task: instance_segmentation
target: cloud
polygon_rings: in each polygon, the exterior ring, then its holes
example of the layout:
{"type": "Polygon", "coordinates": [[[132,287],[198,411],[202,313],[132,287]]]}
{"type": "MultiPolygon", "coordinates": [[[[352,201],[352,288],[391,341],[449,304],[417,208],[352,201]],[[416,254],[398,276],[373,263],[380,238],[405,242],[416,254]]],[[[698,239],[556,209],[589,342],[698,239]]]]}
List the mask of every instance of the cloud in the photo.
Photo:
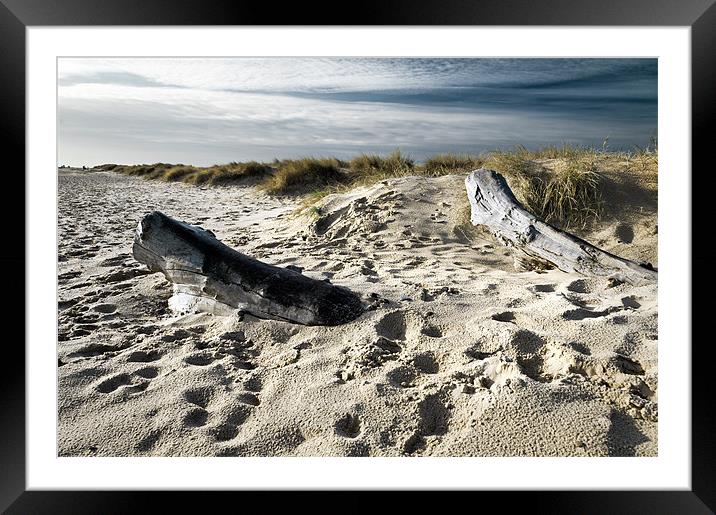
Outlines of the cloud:
{"type": "Polygon", "coordinates": [[[60,161],[72,163],[181,161],[204,165],[227,160],[267,159],[313,154],[349,156],[362,151],[389,151],[399,146],[419,159],[430,153],[446,151],[478,151],[517,144],[532,146],[565,141],[595,145],[608,135],[613,145],[644,144],[656,127],[656,60],[612,59],[309,59],[61,59],[59,69],[60,161]]]}
{"type": "Polygon", "coordinates": [[[179,87],[181,86],[168,85],[148,77],[134,73],[122,71],[96,71],[96,72],[80,74],[64,74],[58,78],[58,86],[63,87],[72,86],[82,84],[102,84],[126,86],[141,87],[179,87]]]}

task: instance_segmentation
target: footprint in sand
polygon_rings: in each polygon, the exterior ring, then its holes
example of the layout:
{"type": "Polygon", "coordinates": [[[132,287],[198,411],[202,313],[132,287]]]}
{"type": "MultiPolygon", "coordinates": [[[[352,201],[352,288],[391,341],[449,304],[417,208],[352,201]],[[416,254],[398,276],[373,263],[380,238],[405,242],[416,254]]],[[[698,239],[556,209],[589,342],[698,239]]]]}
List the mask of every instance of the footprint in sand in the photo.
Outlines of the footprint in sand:
{"type": "Polygon", "coordinates": [[[259,406],[260,402],[259,398],[253,393],[249,392],[242,392],[237,396],[237,400],[242,403],[252,406],[259,406]]]}
{"type": "Polygon", "coordinates": [[[190,332],[184,329],[176,329],[173,333],[164,335],[161,337],[161,341],[169,343],[186,339],[191,337],[192,335],[190,332]]]}
{"type": "Polygon", "coordinates": [[[423,436],[438,435],[444,435],[447,431],[450,415],[450,411],[438,394],[430,394],[420,401],[418,405],[420,421],[420,428],[423,436]]]}
{"type": "Polygon", "coordinates": [[[58,310],[62,311],[72,307],[78,303],[79,299],[69,299],[65,300],[62,300],[58,302],[58,310]]]}
{"type": "Polygon", "coordinates": [[[157,377],[159,373],[159,369],[157,367],[153,367],[149,366],[151,367],[146,367],[138,369],[133,373],[145,379],[152,379],[157,377]]]}
{"type": "Polygon", "coordinates": [[[198,352],[196,353],[190,354],[184,357],[184,362],[191,365],[196,366],[207,366],[211,364],[216,360],[212,354],[208,352],[198,352]]]}
{"type": "Polygon", "coordinates": [[[155,349],[149,350],[141,350],[132,352],[127,358],[127,362],[139,362],[143,363],[157,361],[162,357],[163,353],[155,349]]]}
{"type": "Polygon", "coordinates": [[[110,377],[105,379],[95,386],[95,389],[101,393],[110,393],[116,390],[122,386],[131,384],[131,380],[128,374],[122,373],[110,377]]]}
{"type": "MultiPolygon", "coordinates": [[[[84,324],[86,325],[95,323],[100,319],[99,315],[93,314],[85,314],[74,319],[74,322],[78,324],[84,324]]],[[[86,329],[91,329],[88,327],[83,327],[86,329]]]]}
{"type": "Polygon", "coordinates": [[[64,284],[70,280],[78,277],[81,275],[81,271],[69,271],[71,272],[66,272],[58,275],[58,280],[59,284],[64,284]]]}
{"type": "Polygon", "coordinates": [[[123,264],[126,261],[131,258],[130,254],[124,253],[104,260],[99,263],[99,267],[111,267],[123,264]]]}
{"type": "Polygon", "coordinates": [[[427,374],[434,374],[438,373],[439,369],[439,364],[434,353],[429,351],[418,354],[413,357],[412,363],[416,369],[420,372],[427,374]]]}
{"type": "Polygon", "coordinates": [[[209,434],[217,441],[222,442],[231,440],[237,437],[240,430],[240,426],[247,420],[251,413],[250,409],[246,406],[239,405],[232,408],[224,415],[219,423],[209,429],[209,434]]]}
{"type": "Polygon", "coordinates": [[[501,322],[514,322],[515,320],[515,316],[513,312],[509,311],[505,311],[492,315],[491,317],[493,320],[501,322]]]}
{"type": "Polygon", "coordinates": [[[570,342],[568,343],[569,347],[576,351],[577,352],[584,355],[591,355],[591,351],[588,346],[580,342],[570,342]]]}
{"type": "Polygon", "coordinates": [[[583,279],[579,279],[574,281],[567,285],[566,290],[576,293],[591,293],[591,288],[587,281],[583,279]]]}
{"type": "Polygon", "coordinates": [[[112,272],[101,278],[101,279],[104,284],[111,283],[123,282],[134,278],[146,275],[152,274],[153,272],[149,270],[141,268],[125,268],[112,272]]]}
{"type": "Polygon", "coordinates": [[[644,375],[645,371],[643,367],[640,362],[632,358],[620,354],[616,354],[610,361],[615,365],[618,370],[625,374],[632,375],[644,375]]]}
{"type": "Polygon", "coordinates": [[[373,342],[372,341],[372,346],[381,351],[385,354],[396,354],[402,351],[401,346],[394,341],[384,337],[380,337],[373,342]]]}
{"type": "Polygon", "coordinates": [[[483,350],[480,344],[478,343],[464,350],[463,353],[465,356],[471,360],[480,361],[495,355],[496,351],[489,351],[483,350]]]}
{"type": "Polygon", "coordinates": [[[510,343],[519,353],[528,354],[532,354],[536,353],[546,345],[546,340],[534,332],[524,329],[519,329],[512,337],[510,343]]]}
{"type": "Polygon", "coordinates": [[[245,390],[256,393],[261,391],[263,385],[260,377],[256,376],[252,376],[243,381],[243,386],[245,390]]]}
{"type": "Polygon", "coordinates": [[[200,427],[206,425],[209,415],[209,414],[203,407],[195,406],[188,409],[184,415],[182,421],[183,427],[200,427]]]}
{"type": "Polygon", "coordinates": [[[212,386],[202,386],[188,389],[183,392],[183,396],[186,401],[201,408],[207,408],[209,404],[215,396],[215,388],[212,386]]]}
{"type": "Polygon", "coordinates": [[[105,314],[110,314],[116,312],[117,308],[117,306],[113,304],[100,304],[93,306],[91,309],[94,311],[105,314]]]}
{"type": "Polygon", "coordinates": [[[407,365],[400,365],[386,373],[386,377],[391,385],[402,388],[407,388],[412,387],[417,376],[417,371],[413,366],[407,365]]]}
{"type": "Polygon", "coordinates": [[[70,335],[71,338],[78,338],[90,335],[92,333],[88,330],[80,328],[73,330],[70,335]]]}
{"type": "Polygon", "coordinates": [[[131,345],[129,342],[123,342],[116,344],[109,344],[93,342],[79,348],[75,351],[69,354],[68,357],[77,357],[81,358],[90,357],[106,354],[110,354],[111,355],[125,349],[131,345]]]}
{"type": "Polygon", "coordinates": [[[358,415],[347,413],[339,419],[334,426],[335,432],[336,434],[345,438],[349,438],[353,439],[359,437],[361,430],[361,424],[358,415]]]}
{"type": "Polygon", "coordinates": [[[135,445],[135,449],[140,452],[146,452],[151,451],[155,447],[162,435],[162,431],[158,429],[153,429],[135,445]]]}
{"type": "Polygon", "coordinates": [[[446,435],[451,414],[449,410],[438,394],[430,394],[423,398],[417,405],[418,425],[417,430],[403,443],[403,453],[407,455],[411,455],[416,453],[425,447],[427,442],[426,437],[446,435]]]}
{"type": "Polygon", "coordinates": [[[633,295],[625,297],[624,296],[621,300],[621,301],[624,307],[630,309],[638,309],[642,306],[641,305],[637,300],[637,298],[633,295]]]}
{"type": "Polygon", "coordinates": [[[622,306],[613,306],[602,310],[592,310],[581,308],[566,311],[561,315],[565,320],[576,321],[587,319],[604,317],[612,313],[620,311],[625,308],[622,306]]]}
{"type": "Polygon", "coordinates": [[[150,324],[146,324],[148,325],[141,326],[134,328],[134,331],[138,334],[152,335],[158,328],[158,326],[150,324]]]}
{"type": "Polygon", "coordinates": [[[375,327],[376,332],[378,335],[390,340],[404,340],[406,335],[407,325],[404,313],[401,311],[396,311],[383,316],[378,322],[375,327]]]}
{"type": "Polygon", "coordinates": [[[442,329],[440,327],[428,324],[421,329],[421,334],[433,338],[441,338],[443,335],[442,329]]]}
{"type": "Polygon", "coordinates": [[[134,378],[130,375],[126,373],[120,373],[105,379],[96,385],[95,388],[100,393],[108,394],[120,389],[125,392],[130,393],[138,393],[144,391],[148,387],[150,382],[141,378],[134,378]]]}
{"type": "MultiPolygon", "coordinates": [[[[185,412],[182,421],[185,428],[195,428],[207,426],[207,432],[215,441],[222,442],[234,439],[238,434],[241,426],[260,402],[256,394],[249,392],[241,392],[237,395],[226,398],[226,396],[218,397],[216,387],[208,385],[188,389],[183,392],[184,400],[191,405],[185,412]]],[[[254,384],[255,388],[260,389],[260,384],[254,384]]]]}

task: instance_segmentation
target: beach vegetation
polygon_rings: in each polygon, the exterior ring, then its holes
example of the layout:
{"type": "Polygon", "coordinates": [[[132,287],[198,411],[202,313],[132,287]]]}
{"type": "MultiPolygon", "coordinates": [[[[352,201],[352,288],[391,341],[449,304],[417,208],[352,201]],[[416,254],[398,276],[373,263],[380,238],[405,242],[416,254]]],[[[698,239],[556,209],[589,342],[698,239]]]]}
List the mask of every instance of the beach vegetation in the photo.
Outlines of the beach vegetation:
{"type": "Polygon", "coordinates": [[[361,154],[354,158],[349,163],[349,167],[354,181],[364,183],[371,180],[376,181],[388,177],[396,177],[410,175],[415,171],[415,163],[413,159],[403,154],[397,149],[386,156],[382,156],[375,154],[361,154]]]}
{"type": "Polygon", "coordinates": [[[466,154],[444,153],[429,157],[421,168],[422,174],[429,176],[436,176],[465,173],[478,169],[485,163],[483,157],[466,154]]]}
{"type": "Polygon", "coordinates": [[[307,157],[301,159],[280,161],[277,171],[259,186],[269,194],[278,195],[305,193],[322,189],[328,186],[341,184],[347,182],[347,176],[339,168],[340,161],[330,158],[317,158],[307,157]]]}
{"type": "Polygon", "coordinates": [[[159,163],[138,165],[105,164],[94,167],[94,171],[110,171],[132,176],[203,186],[219,186],[235,184],[256,185],[270,195],[299,195],[304,209],[317,205],[327,195],[343,192],[355,187],[373,184],[387,179],[412,175],[434,177],[452,174],[465,174],[482,167],[493,169],[504,175],[517,198],[527,209],[546,221],[564,227],[583,228],[600,218],[604,202],[602,192],[606,173],[622,170],[640,173],[647,181],[655,182],[658,169],[658,149],[655,140],[646,147],[628,151],[610,151],[607,137],[600,149],[568,144],[546,146],[532,150],[522,146],[476,154],[443,153],[431,156],[421,164],[397,150],[386,155],[363,153],[348,161],[332,157],[306,157],[298,159],[275,159],[269,163],[251,161],[201,167],[178,164],[159,163]]]}

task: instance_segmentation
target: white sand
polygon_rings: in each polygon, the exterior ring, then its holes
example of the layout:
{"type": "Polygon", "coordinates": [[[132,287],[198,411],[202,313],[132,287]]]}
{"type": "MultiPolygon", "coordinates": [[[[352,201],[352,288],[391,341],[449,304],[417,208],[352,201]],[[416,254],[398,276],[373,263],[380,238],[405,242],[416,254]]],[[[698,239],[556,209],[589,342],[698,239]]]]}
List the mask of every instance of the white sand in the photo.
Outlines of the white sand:
{"type": "MultiPolygon", "coordinates": [[[[328,197],[316,235],[314,215],[295,215],[296,201],[270,199],[251,188],[202,188],[137,179],[106,173],[59,173],[59,455],[358,456],[606,456],[657,455],[657,286],[608,288],[607,281],[559,273],[514,272],[510,250],[465,224],[463,176],[395,179],[345,195],[328,197]],[[174,318],[166,307],[171,288],[161,274],[150,274],[131,257],[132,234],[139,219],[154,208],[183,221],[200,224],[230,246],[272,264],[301,266],[307,276],[330,279],[359,293],[374,307],[352,323],[336,327],[309,327],[248,317],[218,317],[202,314],[174,318]]],[[[637,188],[643,195],[609,208],[617,213],[583,238],[625,257],[656,262],[656,193],[637,188]]]]}

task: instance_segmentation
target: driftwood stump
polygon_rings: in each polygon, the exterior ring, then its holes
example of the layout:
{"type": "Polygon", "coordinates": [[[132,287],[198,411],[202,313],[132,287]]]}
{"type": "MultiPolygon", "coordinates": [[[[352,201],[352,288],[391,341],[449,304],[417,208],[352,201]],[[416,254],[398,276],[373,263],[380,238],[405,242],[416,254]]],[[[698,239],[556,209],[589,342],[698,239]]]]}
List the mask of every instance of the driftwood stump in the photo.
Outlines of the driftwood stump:
{"type": "Polygon", "coordinates": [[[467,192],[471,205],[471,222],[475,225],[484,225],[505,245],[513,247],[523,254],[524,262],[531,262],[535,264],[546,263],[566,272],[574,272],[587,276],[605,276],[612,277],[619,281],[634,284],[642,284],[657,281],[657,272],[649,266],[637,263],[606,252],[571,234],[556,228],[540,220],[536,216],[529,212],[518,202],[503,176],[496,171],[485,169],[480,169],[470,173],[465,181],[467,192]]]}
{"type": "Polygon", "coordinates": [[[147,265],[151,271],[161,271],[173,285],[173,294],[168,304],[174,312],[182,313],[202,311],[217,314],[229,314],[241,311],[263,318],[276,319],[308,325],[338,325],[354,319],[364,311],[360,298],[352,292],[324,281],[309,278],[296,271],[267,264],[240,253],[221,243],[210,231],[175,220],[155,210],[140,221],[135,233],[133,253],[136,260],[147,265]]]}

